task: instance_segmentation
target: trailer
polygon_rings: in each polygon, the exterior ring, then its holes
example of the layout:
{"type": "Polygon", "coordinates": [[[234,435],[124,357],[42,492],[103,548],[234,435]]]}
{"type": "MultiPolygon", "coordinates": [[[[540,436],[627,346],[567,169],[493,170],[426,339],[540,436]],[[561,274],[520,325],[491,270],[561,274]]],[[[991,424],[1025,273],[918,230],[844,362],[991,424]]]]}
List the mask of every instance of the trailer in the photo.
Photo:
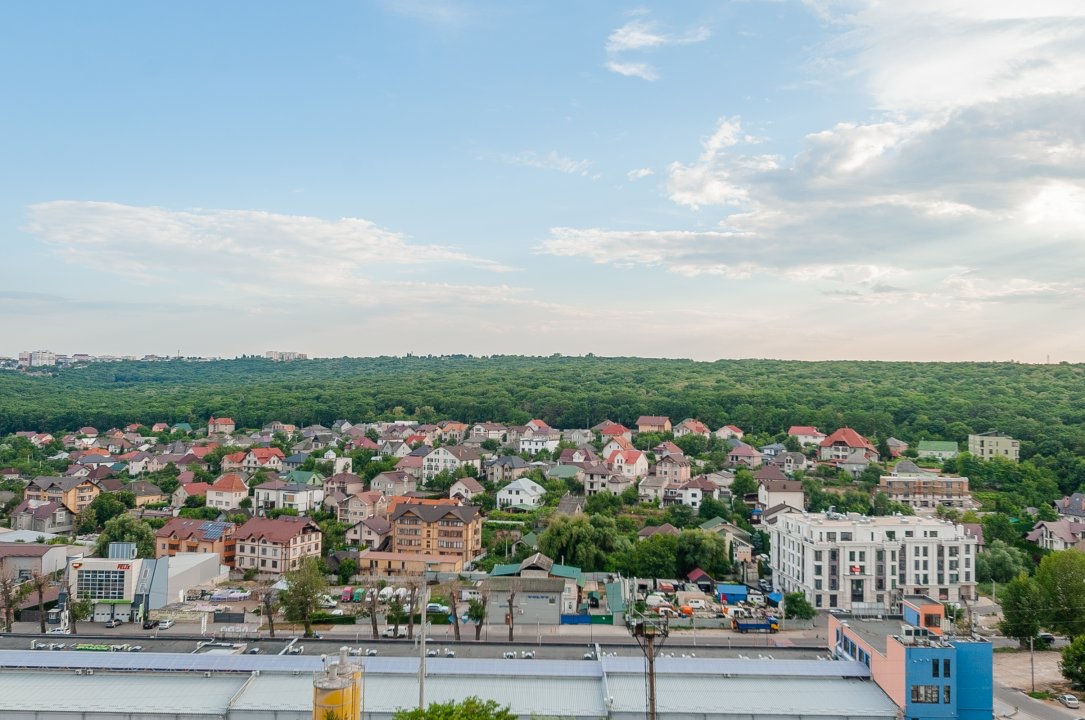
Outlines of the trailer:
{"type": "Polygon", "coordinates": [[[774,619],[769,618],[751,619],[742,619],[736,618],[732,620],[732,628],[738,632],[742,633],[755,632],[762,632],[775,633],[779,631],[779,623],[774,619]]]}

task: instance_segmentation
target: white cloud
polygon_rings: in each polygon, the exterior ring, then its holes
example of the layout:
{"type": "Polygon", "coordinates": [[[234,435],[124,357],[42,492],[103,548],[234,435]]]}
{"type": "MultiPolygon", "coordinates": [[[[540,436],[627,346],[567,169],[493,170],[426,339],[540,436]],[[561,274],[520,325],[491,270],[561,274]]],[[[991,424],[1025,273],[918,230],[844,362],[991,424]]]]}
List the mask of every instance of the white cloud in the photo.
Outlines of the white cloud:
{"type": "Polygon", "coordinates": [[[649,168],[646,167],[642,168],[638,168],[631,170],[627,173],[627,178],[631,181],[639,180],[653,175],[654,171],[649,168]]]}
{"type": "Polygon", "coordinates": [[[553,150],[544,154],[540,154],[534,151],[523,151],[518,153],[501,155],[500,159],[507,164],[518,165],[540,169],[551,170],[568,174],[573,174],[587,177],[591,175],[592,162],[588,160],[576,160],[563,155],[553,150]]]}
{"type": "Polygon", "coordinates": [[[470,13],[464,5],[446,0],[386,0],[383,4],[387,11],[411,19],[434,25],[453,28],[461,25],[469,19],[470,13]]]}
{"type": "Polygon", "coordinates": [[[707,40],[711,34],[710,28],[703,26],[698,26],[681,33],[668,32],[660,28],[658,23],[644,18],[645,12],[637,12],[634,19],[612,31],[605,44],[607,59],[605,66],[610,71],[629,77],[636,77],[649,81],[656,81],[660,76],[655,66],[643,61],[631,61],[624,56],[628,53],[656,50],[666,47],[694,44],[707,40]]]}
{"type": "Polygon", "coordinates": [[[360,218],[326,219],[249,210],[178,210],[103,202],[53,201],[31,205],[25,230],[66,259],[97,270],[122,274],[152,282],[190,272],[250,294],[289,293],[293,288],[350,294],[374,272],[390,267],[452,264],[490,271],[506,271],[512,269],[494,261],[473,256],[451,247],[410,243],[406,237],[360,218]]]}

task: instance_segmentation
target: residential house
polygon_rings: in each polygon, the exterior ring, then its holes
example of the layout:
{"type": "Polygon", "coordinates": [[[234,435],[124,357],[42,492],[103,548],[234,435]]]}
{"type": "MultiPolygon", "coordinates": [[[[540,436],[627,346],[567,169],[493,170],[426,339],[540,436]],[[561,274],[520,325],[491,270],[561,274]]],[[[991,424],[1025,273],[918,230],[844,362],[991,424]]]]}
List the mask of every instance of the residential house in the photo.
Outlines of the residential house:
{"type": "Polygon", "coordinates": [[[682,483],[689,480],[691,476],[691,461],[681,454],[668,454],[659,459],[656,464],[654,470],[656,475],[664,478],[672,483],[682,483]]]}
{"type": "Polygon", "coordinates": [[[674,443],[670,441],[665,441],[652,448],[652,451],[658,459],[670,455],[684,455],[684,451],[674,443]]]}
{"type": "Polygon", "coordinates": [[[968,452],[975,457],[986,460],[999,457],[1016,462],[1019,460],[1020,442],[1003,433],[992,431],[968,435],[968,452]]]}
{"type": "Polygon", "coordinates": [[[291,471],[300,469],[301,465],[306,461],[310,453],[305,452],[293,453],[282,460],[282,467],[284,471],[291,471]]]}
{"type": "Polygon", "coordinates": [[[496,498],[498,508],[507,509],[532,509],[542,506],[546,490],[539,484],[527,478],[521,477],[513,481],[498,491],[496,498]]]}
{"type": "Polygon", "coordinates": [[[797,425],[789,427],[788,435],[796,439],[801,446],[819,445],[825,439],[826,435],[815,426],[801,426],[797,425]]]}
{"type": "Polygon", "coordinates": [[[649,475],[638,482],[638,499],[642,502],[661,504],[664,496],[665,487],[668,483],[667,479],[654,475],[649,475]]]}
{"type": "Polygon", "coordinates": [[[607,457],[607,464],[613,472],[632,478],[643,477],[648,474],[648,465],[647,456],[639,450],[616,450],[607,457]]]}
{"type": "Polygon", "coordinates": [[[615,423],[608,423],[599,428],[598,432],[602,440],[606,442],[617,438],[621,438],[628,442],[632,442],[632,431],[621,424],[615,423]]]}
{"type": "Polygon", "coordinates": [[[1078,520],[1085,521],[1085,493],[1078,492],[1066,497],[1062,498],[1055,503],[1056,509],[1060,516],[1078,520]]]}
{"type": "Polygon", "coordinates": [[[290,483],[306,485],[317,487],[323,487],[324,483],[324,478],[319,472],[311,471],[295,470],[279,474],[278,478],[285,482],[290,483]]]}
{"type": "Polygon", "coordinates": [[[621,436],[616,436],[606,441],[603,446],[599,455],[600,458],[609,458],[613,452],[617,451],[636,450],[632,443],[621,436]]]}
{"type": "Polygon", "coordinates": [[[786,452],[780,454],[773,458],[772,463],[783,470],[786,475],[794,475],[796,472],[806,470],[811,464],[804,454],[800,452],[786,452]]]}
{"type": "Polygon", "coordinates": [[[405,457],[411,453],[412,448],[401,440],[396,439],[383,441],[380,446],[379,454],[383,457],[393,457],[400,458],[405,457]]]}
{"type": "Polygon", "coordinates": [[[636,422],[638,432],[643,433],[653,432],[662,433],[671,432],[672,428],[671,422],[669,418],[664,416],[640,416],[636,422]]]}
{"type": "Polygon", "coordinates": [[[440,435],[446,442],[461,443],[469,433],[470,427],[466,424],[461,422],[448,420],[437,423],[440,430],[440,435]]]}
{"type": "Polygon", "coordinates": [[[706,440],[710,438],[711,432],[707,426],[699,420],[687,418],[674,427],[673,433],[676,438],[682,437],[686,435],[699,435],[705,438],[706,440]]]}
{"type": "Polygon", "coordinates": [[[566,448],[561,451],[557,460],[559,464],[570,464],[592,462],[598,462],[598,456],[594,449],[589,445],[581,445],[575,448],[566,448]]]}
{"type": "Polygon", "coordinates": [[[409,475],[417,481],[422,481],[424,455],[417,452],[424,448],[424,453],[428,453],[433,449],[429,446],[421,446],[410,454],[402,458],[396,463],[395,470],[403,472],[409,475]]]}
{"type": "Polygon", "coordinates": [[[307,514],[321,507],[325,492],[323,487],[297,483],[288,483],[281,480],[274,480],[255,486],[252,509],[262,515],[274,509],[295,509],[301,514],[307,514]]]}
{"type": "Polygon", "coordinates": [[[74,515],[78,515],[79,511],[88,506],[101,492],[100,482],[86,477],[70,477],[38,476],[30,480],[24,492],[24,499],[35,500],[46,502],[57,502],[63,505],[74,515]]]}
{"type": "Polygon", "coordinates": [[[517,478],[531,470],[531,464],[518,455],[500,456],[485,463],[485,475],[488,482],[498,484],[517,478]]]}
{"type": "Polygon", "coordinates": [[[773,508],[778,505],[785,505],[793,508],[801,512],[805,509],[805,495],[802,482],[786,479],[779,480],[768,480],[759,482],[757,505],[764,510],[773,508]]]}
{"type": "Polygon", "coordinates": [[[519,438],[519,452],[533,455],[543,450],[550,452],[554,452],[558,447],[560,439],[560,434],[556,431],[530,431],[519,438]]]}
{"type": "Polygon", "coordinates": [[[725,425],[718,429],[715,433],[717,437],[722,440],[736,439],[741,440],[744,436],[744,431],[736,425],[725,425]]]}
{"type": "Polygon", "coordinates": [[[149,482],[141,481],[138,481],[127,484],[123,489],[133,493],[135,497],[135,506],[140,507],[150,504],[167,503],[169,498],[158,486],[149,482]]]}
{"type": "Polygon", "coordinates": [[[211,488],[211,484],[200,482],[193,482],[180,485],[174,492],[171,497],[171,503],[173,507],[179,508],[185,506],[185,500],[190,497],[206,497],[211,488]]]}
{"type": "Polygon", "coordinates": [[[637,533],[638,540],[642,541],[647,539],[656,535],[671,535],[676,536],[680,534],[679,530],[668,522],[658,526],[646,526],[637,533]]]}
{"type": "Polygon", "coordinates": [[[381,550],[391,537],[392,526],[387,517],[377,516],[371,516],[360,520],[348,528],[345,535],[348,542],[355,544],[363,544],[368,548],[375,550],[381,550]]]}
{"type": "Polygon", "coordinates": [[[484,487],[475,479],[471,477],[465,477],[455,481],[450,487],[449,492],[449,497],[453,499],[457,499],[464,503],[468,503],[476,496],[485,492],[484,487]]]}
{"type": "Polygon", "coordinates": [[[943,461],[957,457],[959,450],[957,442],[953,441],[929,440],[920,440],[917,446],[917,456],[920,458],[935,458],[943,461]]]}
{"type": "Polygon", "coordinates": [[[233,536],[235,543],[235,566],[240,570],[254,569],[261,574],[279,575],[288,571],[297,569],[305,558],[321,558],[322,534],[318,525],[308,517],[283,515],[277,518],[254,517],[236,530],[233,536]]]}
{"type": "Polygon", "coordinates": [[[155,531],[155,558],[173,556],[179,553],[215,553],[219,555],[223,564],[233,566],[235,562],[235,542],[233,537],[236,527],[233,523],[212,521],[179,517],[173,517],[164,526],[155,531]]]}
{"type": "Polygon", "coordinates": [[[679,504],[698,509],[705,498],[716,498],[719,490],[718,486],[703,474],[679,483],[671,482],[664,486],[663,505],[679,504]]]}
{"type": "Polygon", "coordinates": [[[371,480],[371,490],[379,492],[386,496],[395,496],[404,495],[417,491],[418,483],[416,479],[404,471],[387,471],[379,474],[371,480]]]}
{"type": "Polygon", "coordinates": [[[238,471],[243,470],[247,454],[245,451],[239,451],[237,452],[228,454],[223,456],[220,465],[223,472],[238,471]]]}
{"type": "Polygon", "coordinates": [[[1039,521],[1025,538],[1031,542],[1037,544],[1040,548],[1053,551],[1060,551],[1070,549],[1085,551],[1085,522],[1063,518],[1056,521],[1039,521]]]}
{"type": "Polygon", "coordinates": [[[215,418],[211,417],[208,422],[208,434],[231,434],[235,432],[236,426],[233,419],[226,417],[215,418]]]}
{"type": "Polygon", "coordinates": [[[242,468],[250,473],[260,469],[271,470],[277,472],[283,471],[283,461],[285,456],[282,450],[277,447],[260,447],[256,448],[251,448],[246,454],[242,463],[242,468]]]}
{"type": "Polygon", "coordinates": [[[843,461],[849,458],[854,450],[858,450],[869,460],[878,461],[878,454],[876,449],[870,441],[851,428],[845,427],[835,431],[819,443],[819,456],[821,460],[832,461],[843,461]]]}
{"type": "Polygon", "coordinates": [[[324,481],[323,486],[326,493],[335,492],[340,492],[347,496],[365,490],[365,482],[362,477],[352,473],[338,473],[331,476],[324,481]]]}
{"type": "Polygon", "coordinates": [[[560,515],[575,516],[583,513],[586,505],[586,497],[566,492],[561,498],[555,510],[555,515],[560,515]]]}
{"type": "Polygon", "coordinates": [[[442,471],[453,473],[463,467],[473,467],[477,473],[481,472],[481,456],[477,450],[460,445],[461,446],[444,446],[434,449],[423,458],[423,478],[427,482],[442,471]]]}
{"type": "Polygon", "coordinates": [[[700,530],[722,536],[726,541],[733,562],[742,563],[749,563],[753,561],[753,539],[750,533],[720,518],[716,517],[706,521],[699,526],[700,530]]]}
{"type": "Polygon", "coordinates": [[[490,595],[488,606],[493,605],[493,612],[487,615],[490,622],[501,622],[509,604],[509,593],[514,589],[518,591],[512,602],[517,611],[518,622],[528,623],[533,621],[542,624],[559,624],[561,614],[575,614],[581,602],[581,568],[559,564],[542,553],[535,553],[517,564],[497,564],[484,584],[490,595]]]}
{"type": "Polygon", "coordinates": [[[473,506],[435,505],[403,502],[397,503],[389,518],[392,524],[392,547],[394,552],[421,555],[452,556],[467,564],[481,552],[482,518],[478,508],[473,506]]]}
{"type": "Polygon", "coordinates": [[[497,423],[487,422],[472,425],[469,432],[469,437],[474,443],[479,444],[488,440],[493,440],[504,443],[509,429],[505,426],[497,423]]]}
{"type": "Polygon", "coordinates": [[[206,505],[215,509],[227,510],[239,508],[242,500],[248,497],[248,487],[242,476],[236,473],[224,473],[211,484],[206,496],[206,505]]]}
{"type": "Polygon", "coordinates": [[[901,473],[900,462],[890,475],[882,475],[879,482],[879,489],[887,495],[890,500],[904,504],[920,512],[925,510],[932,511],[939,507],[966,509],[974,506],[969,490],[969,482],[967,477],[943,475],[921,470],[908,473],[901,473]]]}
{"type": "Polygon", "coordinates": [[[75,515],[65,506],[61,502],[25,499],[12,510],[10,516],[12,529],[33,531],[42,533],[63,534],[71,533],[75,528],[75,515]]]}
{"type": "Polygon", "coordinates": [[[566,441],[574,444],[578,446],[583,446],[591,443],[594,439],[594,433],[589,429],[572,429],[562,431],[562,438],[566,441]]]}
{"type": "Polygon", "coordinates": [[[886,439],[886,445],[892,458],[900,458],[908,448],[910,444],[891,436],[886,439]]]}
{"type": "Polygon", "coordinates": [[[614,495],[619,495],[629,488],[634,486],[635,479],[621,474],[615,473],[605,465],[597,463],[583,463],[581,467],[581,475],[586,497],[601,493],[608,493],[614,495]]]}
{"type": "Polygon", "coordinates": [[[369,490],[355,493],[347,497],[337,505],[337,521],[346,524],[354,524],[366,518],[377,516],[387,517],[390,510],[390,501],[388,497],[376,490],[369,490]]]}
{"type": "Polygon", "coordinates": [[[872,462],[867,452],[861,449],[852,449],[844,459],[837,461],[836,466],[849,474],[854,478],[859,478],[872,462]]]}
{"type": "Polygon", "coordinates": [[[738,467],[755,468],[761,465],[763,457],[759,450],[751,446],[744,444],[739,444],[728,451],[728,461],[734,467],[738,467]]]}

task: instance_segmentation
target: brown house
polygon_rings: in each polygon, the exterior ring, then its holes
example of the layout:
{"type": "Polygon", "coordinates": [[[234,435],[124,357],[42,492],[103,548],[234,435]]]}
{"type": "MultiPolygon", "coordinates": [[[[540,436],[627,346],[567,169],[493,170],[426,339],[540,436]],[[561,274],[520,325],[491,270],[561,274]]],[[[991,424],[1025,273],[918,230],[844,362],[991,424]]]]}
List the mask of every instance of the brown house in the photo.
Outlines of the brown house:
{"type": "Polygon", "coordinates": [[[24,499],[37,500],[45,502],[57,502],[65,506],[71,513],[76,514],[91,503],[101,492],[100,484],[96,481],[83,477],[66,477],[38,476],[31,480],[25,490],[24,499]]]}
{"type": "Polygon", "coordinates": [[[236,527],[233,523],[210,521],[198,519],[175,517],[170,520],[161,528],[156,531],[155,550],[155,557],[159,558],[187,552],[206,553],[215,553],[219,555],[223,564],[233,567],[235,560],[235,541],[233,537],[236,527]]]}
{"type": "Polygon", "coordinates": [[[651,432],[658,432],[663,433],[672,431],[672,427],[670,419],[664,416],[640,416],[637,421],[638,432],[644,433],[651,432]]]}
{"type": "Polygon", "coordinates": [[[297,569],[303,559],[309,557],[319,558],[321,554],[322,533],[318,525],[308,517],[284,515],[274,519],[261,517],[252,518],[234,532],[235,550],[235,567],[240,570],[255,569],[260,573],[278,575],[290,570],[297,569]]]}
{"type": "Polygon", "coordinates": [[[392,551],[400,553],[447,556],[454,556],[467,563],[481,552],[481,538],[482,518],[478,507],[472,506],[397,503],[389,518],[392,525],[392,551]]]}

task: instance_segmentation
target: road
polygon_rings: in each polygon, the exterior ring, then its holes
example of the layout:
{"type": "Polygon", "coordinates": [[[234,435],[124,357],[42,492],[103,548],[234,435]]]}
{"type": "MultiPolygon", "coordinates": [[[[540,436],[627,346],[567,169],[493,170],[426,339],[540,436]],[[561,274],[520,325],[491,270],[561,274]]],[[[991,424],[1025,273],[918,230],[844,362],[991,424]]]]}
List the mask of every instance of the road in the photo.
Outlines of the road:
{"type": "Polygon", "coordinates": [[[1072,720],[1085,716],[1085,712],[1081,710],[1071,710],[1056,704],[1035,700],[1019,690],[996,683],[994,687],[995,717],[1013,718],[1013,720],[1026,720],[1031,717],[1037,720],[1072,720]]]}

